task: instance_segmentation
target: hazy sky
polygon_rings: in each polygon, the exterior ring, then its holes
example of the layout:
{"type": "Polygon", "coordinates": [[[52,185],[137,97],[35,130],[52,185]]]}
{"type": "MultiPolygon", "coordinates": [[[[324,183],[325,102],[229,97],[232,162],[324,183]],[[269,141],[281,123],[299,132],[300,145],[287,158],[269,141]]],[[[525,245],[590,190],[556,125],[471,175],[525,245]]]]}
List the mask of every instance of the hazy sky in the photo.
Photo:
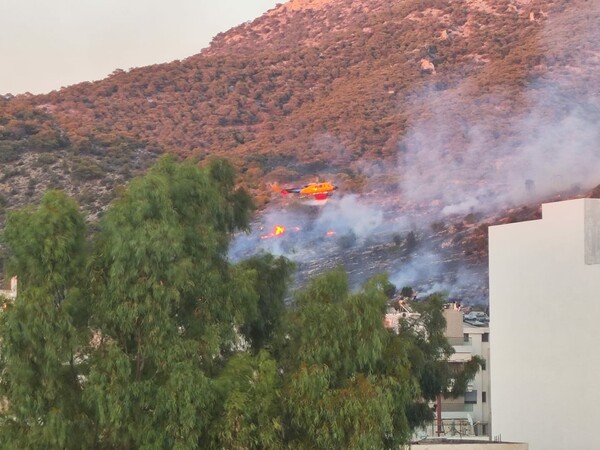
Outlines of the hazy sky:
{"type": "Polygon", "coordinates": [[[284,0],[0,0],[0,94],[43,93],[79,82],[102,79],[116,69],[126,69],[181,59],[199,53],[201,49],[207,47],[214,36],[248,20],[252,20],[284,0]]]}

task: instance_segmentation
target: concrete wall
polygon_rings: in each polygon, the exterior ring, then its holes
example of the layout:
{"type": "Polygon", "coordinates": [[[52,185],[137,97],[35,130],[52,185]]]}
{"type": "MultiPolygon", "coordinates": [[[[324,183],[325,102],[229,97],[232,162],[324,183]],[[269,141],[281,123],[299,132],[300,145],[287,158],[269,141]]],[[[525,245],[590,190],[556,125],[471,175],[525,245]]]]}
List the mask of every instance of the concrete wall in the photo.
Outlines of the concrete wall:
{"type": "Polygon", "coordinates": [[[532,450],[551,450],[600,448],[600,383],[600,325],[600,238],[600,199],[581,199],[542,205],[542,220],[489,227],[489,256],[491,336],[490,354],[492,435],[501,435],[504,440],[528,442],[532,450]]]}
{"type": "Polygon", "coordinates": [[[463,312],[457,309],[448,308],[450,309],[444,309],[443,313],[446,323],[445,336],[450,338],[461,339],[463,338],[463,312]]]}

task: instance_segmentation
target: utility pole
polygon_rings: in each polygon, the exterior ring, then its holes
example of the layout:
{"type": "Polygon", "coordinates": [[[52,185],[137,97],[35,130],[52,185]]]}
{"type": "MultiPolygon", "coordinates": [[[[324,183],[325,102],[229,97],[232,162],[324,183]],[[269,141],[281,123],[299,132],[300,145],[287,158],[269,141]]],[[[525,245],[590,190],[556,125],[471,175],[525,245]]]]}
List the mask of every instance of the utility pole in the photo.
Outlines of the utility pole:
{"type": "Polygon", "coordinates": [[[437,436],[440,437],[442,433],[442,423],[441,402],[441,393],[438,393],[436,400],[436,409],[437,429],[437,436]]]}

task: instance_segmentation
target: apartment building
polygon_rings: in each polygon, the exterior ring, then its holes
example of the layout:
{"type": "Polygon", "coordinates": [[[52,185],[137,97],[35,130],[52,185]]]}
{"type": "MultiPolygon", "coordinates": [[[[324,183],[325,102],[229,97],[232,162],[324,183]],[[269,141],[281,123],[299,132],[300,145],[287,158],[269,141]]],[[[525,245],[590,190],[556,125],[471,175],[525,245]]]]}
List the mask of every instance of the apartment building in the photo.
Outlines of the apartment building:
{"type": "MultiPolygon", "coordinates": [[[[490,428],[490,382],[489,359],[490,347],[489,340],[490,332],[488,322],[474,321],[470,323],[465,321],[463,312],[459,307],[452,305],[443,311],[446,322],[446,337],[455,350],[454,354],[450,357],[450,362],[454,364],[463,364],[471,360],[474,356],[478,356],[484,361],[484,365],[472,381],[466,394],[455,399],[442,399],[441,406],[442,432],[447,436],[489,436],[490,428]]],[[[437,434],[437,424],[432,434],[437,434]]]]}

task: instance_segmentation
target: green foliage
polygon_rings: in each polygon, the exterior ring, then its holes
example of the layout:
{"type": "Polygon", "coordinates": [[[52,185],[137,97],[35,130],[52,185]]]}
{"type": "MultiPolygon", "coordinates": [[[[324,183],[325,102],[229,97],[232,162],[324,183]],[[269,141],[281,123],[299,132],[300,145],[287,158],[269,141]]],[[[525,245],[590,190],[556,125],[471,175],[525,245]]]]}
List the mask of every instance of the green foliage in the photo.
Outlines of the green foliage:
{"type": "Polygon", "coordinates": [[[60,191],[49,191],[43,196],[38,210],[26,209],[9,214],[4,234],[4,238],[8,245],[8,269],[10,273],[19,274],[20,280],[24,287],[46,285],[56,292],[58,304],[63,298],[67,283],[80,273],[85,256],[84,251],[84,243],[85,225],[76,203],[60,191]]]}
{"type": "Polygon", "coordinates": [[[388,299],[392,299],[396,294],[397,290],[396,286],[388,280],[383,284],[382,288],[385,294],[388,299]]]}
{"type": "Polygon", "coordinates": [[[404,411],[421,398],[417,381],[412,375],[402,338],[384,329],[382,319],[387,302],[385,289],[389,282],[384,274],[370,280],[356,293],[350,293],[345,272],[340,268],[315,279],[297,295],[294,308],[288,312],[286,329],[282,345],[282,364],[285,375],[284,397],[291,448],[385,448],[407,442],[411,430],[404,411]]]}
{"type": "Polygon", "coordinates": [[[279,326],[285,309],[284,301],[294,266],[290,261],[282,257],[275,257],[269,254],[253,257],[241,263],[241,268],[253,270],[254,274],[255,289],[258,294],[257,308],[245,314],[246,319],[240,330],[256,351],[267,347],[279,326]]]}
{"type": "Polygon", "coordinates": [[[361,449],[384,448],[384,436],[392,430],[392,422],[393,398],[389,390],[374,377],[368,377],[359,373],[355,377],[349,378],[336,390],[331,387],[331,373],[326,365],[302,366],[294,375],[286,391],[285,404],[290,418],[289,429],[291,436],[290,448],[308,448],[323,449],[342,448],[361,449]]]}
{"type": "Polygon", "coordinates": [[[230,266],[225,256],[232,231],[247,225],[249,202],[243,191],[235,191],[233,173],[228,163],[218,161],[205,170],[167,158],[159,162],[146,177],[135,180],[110,209],[90,243],[86,243],[84,222],[75,203],[60,192],[50,191],[43,198],[38,209],[26,209],[9,214],[4,239],[8,247],[8,273],[19,273],[19,298],[2,316],[2,392],[9,404],[1,420],[3,448],[115,448],[197,448],[202,439],[208,439],[208,427],[217,411],[215,403],[222,395],[213,377],[239,342],[234,329],[246,322],[246,311],[259,310],[254,269],[230,266]]]}
{"type": "Polygon", "coordinates": [[[86,328],[86,312],[85,277],[81,270],[86,256],[84,240],[85,226],[76,204],[59,191],[50,191],[43,197],[39,208],[19,211],[9,214],[3,238],[8,250],[8,273],[19,274],[19,295],[14,304],[9,304],[0,318],[0,361],[3,375],[0,384],[0,394],[9,401],[10,407],[0,416],[0,441],[2,448],[79,448],[92,445],[92,419],[82,397],[83,388],[81,376],[85,371],[85,364],[81,358],[89,338],[86,328]]]}
{"type": "Polygon", "coordinates": [[[20,159],[21,153],[18,145],[13,141],[2,140],[0,143],[0,163],[4,164],[16,161],[20,159]]]}
{"type": "Polygon", "coordinates": [[[294,366],[318,364],[327,365],[330,369],[334,384],[358,372],[372,370],[382,351],[386,333],[381,321],[388,301],[381,287],[373,281],[366,284],[360,292],[350,294],[346,272],[339,268],[314,280],[298,294],[296,301],[297,309],[292,313],[290,327],[287,331],[290,335],[289,356],[294,362],[294,366]]]}
{"type": "Polygon", "coordinates": [[[211,428],[211,448],[250,449],[261,449],[265,448],[274,449],[283,448],[284,436],[283,431],[281,400],[281,382],[277,372],[277,362],[269,356],[268,352],[261,351],[255,357],[243,352],[232,357],[223,371],[216,380],[216,388],[219,395],[219,407],[218,418],[211,428]]]}
{"type": "Polygon", "coordinates": [[[58,160],[57,156],[51,153],[43,153],[39,154],[36,161],[34,165],[34,167],[46,167],[56,163],[58,160]]]}
{"type": "Polygon", "coordinates": [[[75,179],[82,180],[92,180],[102,178],[105,174],[104,170],[96,160],[90,157],[82,157],[75,160],[72,169],[72,174],[75,179]]]}
{"type": "Polygon", "coordinates": [[[96,389],[90,392],[89,401],[98,405],[100,425],[107,428],[106,441],[115,444],[126,442],[135,447],[193,448],[200,438],[206,434],[211,411],[215,409],[216,390],[208,375],[218,369],[237,342],[234,325],[244,320],[237,304],[257,302],[250,275],[227,265],[226,251],[231,233],[247,214],[230,193],[233,183],[233,173],[224,162],[219,173],[212,168],[202,170],[191,164],[176,164],[172,158],[164,158],[144,177],[134,180],[124,195],[115,202],[102,221],[98,245],[100,258],[95,269],[101,281],[94,319],[105,340],[94,358],[89,380],[96,389]]]}
{"type": "Polygon", "coordinates": [[[227,161],[220,159],[216,159],[211,161],[208,167],[210,179],[216,189],[222,196],[221,204],[219,209],[214,209],[213,212],[218,213],[214,217],[217,221],[216,226],[225,231],[232,232],[236,229],[247,230],[249,225],[249,213],[253,208],[253,204],[250,196],[242,189],[238,189],[234,190],[235,173],[233,168],[227,161]]]}
{"type": "Polygon", "coordinates": [[[13,168],[9,166],[4,168],[2,177],[0,177],[0,182],[4,182],[9,179],[18,176],[24,175],[25,173],[23,169],[19,168],[13,168]]]}

